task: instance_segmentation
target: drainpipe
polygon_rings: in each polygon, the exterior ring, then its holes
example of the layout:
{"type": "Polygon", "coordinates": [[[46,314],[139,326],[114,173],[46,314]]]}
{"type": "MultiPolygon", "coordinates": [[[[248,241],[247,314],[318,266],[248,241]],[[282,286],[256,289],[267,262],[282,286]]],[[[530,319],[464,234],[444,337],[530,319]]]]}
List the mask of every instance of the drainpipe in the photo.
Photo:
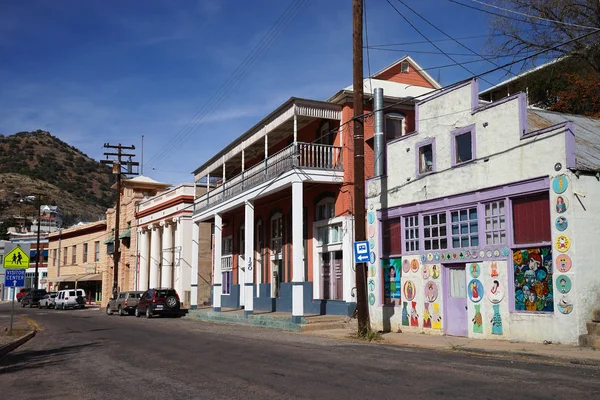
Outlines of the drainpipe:
{"type": "Polygon", "coordinates": [[[375,123],[374,128],[374,172],[375,176],[380,176],[384,175],[384,154],[385,150],[384,125],[383,100],[383,88],[374,88],[374,119],[375,123]]]}

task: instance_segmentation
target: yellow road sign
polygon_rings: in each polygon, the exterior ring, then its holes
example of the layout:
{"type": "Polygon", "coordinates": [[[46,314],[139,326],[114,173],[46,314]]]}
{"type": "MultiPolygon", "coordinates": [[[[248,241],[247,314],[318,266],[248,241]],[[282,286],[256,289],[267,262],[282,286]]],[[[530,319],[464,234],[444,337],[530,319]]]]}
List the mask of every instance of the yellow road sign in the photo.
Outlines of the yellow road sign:
{"type": "Polygon", "coordinates": [[[3,265],[5,269],[28,269],[30,261],[30,257],[19,247],[16,247],[10,251],[5,255],[4,259],[4,263],[3,265]]]}

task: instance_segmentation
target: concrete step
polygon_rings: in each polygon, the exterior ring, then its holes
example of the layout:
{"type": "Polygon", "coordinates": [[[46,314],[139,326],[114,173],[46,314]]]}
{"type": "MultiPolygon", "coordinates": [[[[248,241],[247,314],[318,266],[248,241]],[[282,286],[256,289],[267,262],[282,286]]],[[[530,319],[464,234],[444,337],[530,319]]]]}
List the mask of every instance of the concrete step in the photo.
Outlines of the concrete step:
{"type": "Polygon", "coordinates": [[[592,321],[595,322],[600,322],[600,309],[595,309],[593,313],[593,316],[592,321]]]}
{"type": "Polygon", "coordinates": [[[321,315],[317,316],[305,316],[306,324],[332,323],[336,323],[341,322],[346,323],[349,319],[349,317],[342,316],[336,315],[321,315]]]}
{"type": "Polygon", "coordinates": [[[328,330],[337,329],[346,329],[350,332],[350,328],[348,324],[343,322],[331,322],[327,323],[319,323],[305,324],[301,325],[301,331],[305,332],[314,331],[328,330]]]}
{"type": "Polygon", "coordinates": [[[587,329],[587,333],[590,335],[599,335],[600,337],[600,322],[598,322],[588,321],[586,324],[587,329]]]}
{"type": "Polygon", "coordinates": [[[596,350],[600,350],[600,336],[587,334],[588,335],[581,335],[579,338],[579,345],[583,347],[590,347],[596,350]]]}

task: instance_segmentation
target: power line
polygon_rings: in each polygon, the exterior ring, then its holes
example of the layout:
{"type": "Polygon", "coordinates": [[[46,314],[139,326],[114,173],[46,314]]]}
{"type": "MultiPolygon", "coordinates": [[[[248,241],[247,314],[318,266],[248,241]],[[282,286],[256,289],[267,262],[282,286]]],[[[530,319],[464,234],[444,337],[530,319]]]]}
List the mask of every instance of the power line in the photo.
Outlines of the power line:
{"type": "MultiPolygon", "coordinates": [[[[462,53],[452,53],[448,52],[444,53],[437,51],[415,50],[402,49],[382,48],[378,48],[368,47],[372,50],[397,52],[408,53],[425,54],[429,54],[440,55],[438,54],[447,55],[470,57],[485,57],[489,56],[494,57],[496,56],[491,54],[485,55],[462,53]]],[[[501,57],[507,57],[505,55],[501,57]]]]}
{"type": "MultiPolygon", "coordinates": [[[[425,44],[430,43],[427,41],[410,41],[408,42],[393,43],[379,44],[374,44],[370,45],[371,50],[372,49],[380,47],[387,47],[408,45],[425,44]]],[[[460,40],[467,40],[479,38],[486,38],[490,37],[503,36],[499,33],[491,33],[493,34],[477,35],[469,36],[454,38],[460,40]]],[[[452,39],[436,39],[437,40],[430,40],[437,43],[442,42],[452,41],[452,39]]],[[[535,29],[527,29],[522,32],[532,31],[535,29]]]]}
{"type": "MultiPolygon", "coordinates": [[[[498,67],[498,65],[489,59],[478,53],[454,38],[438,27],[405,3],[403,0],[397,0],[412,12],[428,24],[448,38],[452,40],[459,45],[472,53],[472,54],[481,58],[495,66],[498,67]]],[[[509,69],[505,69],[505,71],[514,75],[514,76],[518,76],[509,69]]]]}
{"type": "Polygon", "coordinates": [[[295,17],[308,0],[293,0],[290,4],[259,42],[250,52],[219,88],[196,113],[169,141],[160,152],[155,155],[148,163],[149,166],[161,160],[173,151],[186,140],[186,139],[209,114],[220,106],[232,91],[245,77],[258,61],[275,42],[290,24],[295,17]]]}
{"type": "MultiPolygon", "coordinates": [[[[387,2],[405,21],[407,23],[420,35],[426,40],[433,46],[453,62],[458,63],[454,58],[445,52],[437,45],[433,42],[429,40],[429,38],[425,35],[405,16],[392,4],[390,0],[386,0],[387,2]]],[[[466,67],[462,64],[457,64],[462,68],[469,73],[474,75],[475,73],[466,67]]],[[[494,85],[485,79],[482,79],[491,85],[494,85]]]]}
{"type": "Polygon", "coordinates": [[[477,0],[469,0],[469,1],[497,9],[507,12],[527,17],[527,18],[531,18],[549,22],[562,25],[580,28],[584,29],[599,30],[599,28],[575,24],[546,18],[525,13],[505,8],[492,4],[477,0]]]}

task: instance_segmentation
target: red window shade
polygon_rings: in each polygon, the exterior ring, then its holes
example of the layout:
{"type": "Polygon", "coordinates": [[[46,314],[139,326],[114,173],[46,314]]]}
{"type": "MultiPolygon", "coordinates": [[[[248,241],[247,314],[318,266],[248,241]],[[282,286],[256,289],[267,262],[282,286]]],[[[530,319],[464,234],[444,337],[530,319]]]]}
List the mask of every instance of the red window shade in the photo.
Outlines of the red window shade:
{"type": "Polygon", "coordinates": [[[401,254],[401,225],[399,217],[398,219],[393,219],[382,221],[382,250],[383,256],[397,255],[401,254]]]}
{"type": "Polygon", "coordinates": [[[551,241],[551,229],[550,214],[549,193],[534,195],[518,198],[512,200],[514,241],[515,244],[531,244],[551,241]]]}

